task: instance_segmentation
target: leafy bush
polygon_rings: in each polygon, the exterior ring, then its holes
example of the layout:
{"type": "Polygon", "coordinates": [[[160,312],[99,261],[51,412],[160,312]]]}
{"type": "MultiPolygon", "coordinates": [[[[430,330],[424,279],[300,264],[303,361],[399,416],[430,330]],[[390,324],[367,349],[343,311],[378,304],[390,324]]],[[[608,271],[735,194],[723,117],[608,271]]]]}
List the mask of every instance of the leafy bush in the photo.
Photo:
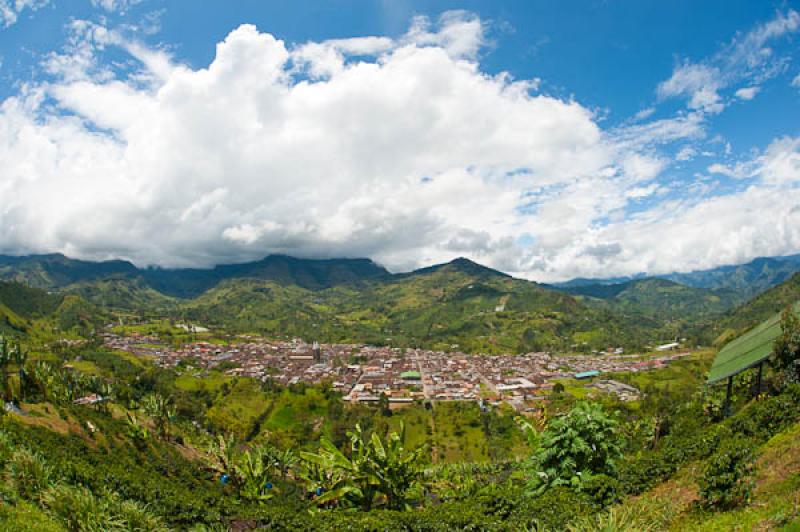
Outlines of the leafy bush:
{"type": "Polygon", "coordinates": [[[784,377],[787,382],[796,383],[800,382],[800,319],[793,311],[790,306],[783,311],[781,319],[781,335],[775,342],[773,346],[773,356],[771,361],[773,366],[777,370],[783,373],[784,377]]]}
{"type": "Polygon", "coordinates": [[[752,488],[753,450],[749,442],[741,438],[734,438],[727,441],[709,461],[699,482],[700,492],[704,505],[709,508],[726,510],[749,502],[752,488]]]}
{"type": "Polygon", "coordinates": [[[6,466],[7,478],[14,487],[20,497],[30,500],[36,500],[48,488],[53,484],[55,477],[53,468],[38,454],[24,448],[14,452],[6,466]]]}
{"type": "Polygon", "coordinates": [[[621,456],[622,441],[618,431],[618,423],[604,412],[601,406],[595,403],[578,402],[568,414],[554,419],[542,434],[539,448],[532,457],[534,475],[530,484],[534,493],[541,494],[549,487],[558,486],[568,486],[580,491],[596,475],[616,476],[616,462],[621,456]]]}
{"type": "Polygon", "coordinates": [[[62,484],[47,490],[42,497],[42,503],[48,510],[62,520],[68,530],[78,532],[123,530],[125,522],[110,511],[107,501],[95,497],[89,490],[62,484]]]}

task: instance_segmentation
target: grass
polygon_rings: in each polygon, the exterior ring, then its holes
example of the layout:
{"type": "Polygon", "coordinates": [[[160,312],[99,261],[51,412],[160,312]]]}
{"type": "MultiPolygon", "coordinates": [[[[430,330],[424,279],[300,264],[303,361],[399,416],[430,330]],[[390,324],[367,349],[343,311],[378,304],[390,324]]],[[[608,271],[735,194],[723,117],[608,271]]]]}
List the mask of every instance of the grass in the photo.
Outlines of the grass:
{"type": "Polygon", "coordinates": [[[478,405],[472,402],[453,402],[438,402],[434,408],[435,434],[434,442],[439,460],[448,462],[461,461],[488,461],[488,448],[482,427],[478,405]]]}
{"type": "Polygon", "coordinates": [[[641,390],[653,387],[660,389],[682,387],[695,389],[704,383],[706,373],[709,369],[715,355],[715,350],[706,349],[694,352],[688,357],[670,362],[664,369],[637,372],[611,373],[603,374],[601,378],[617,380],[636,387],[641,390]]]}
{"type": "Polygon", "coordinates": [[[103,375],[103,371],[94,363],[90,361],[84,360],[79,361],[71,361],[69,364],[82,373],[97,376],[103,375]]]}
{"type": "Polygon", "coordinates": [[[59,532],[67,530],[62,525],[52,518],[36,505],[29,502],[20,500],[16,504],[0,503],[0,532],[15,532],[26,531],[49,532],[59,532]]]}
{"type": "Polygon", "coordinates": [[[254,430],[257,420],[264,414],[271,404],[270,400],[261,390],[258,382],[250,379],[237,379],[228,394],[217,399],[214,405],[207,411],[206,416],[211,425],[216,429],[233,432],[241,438],[245,438],[254,430]]]}
{"type": "Polygon", "coordinates": [[[431,429],[431,412],[423,407],[418,405],[414,405],[409,407],[393,411],[393,415],[389,419],[390,430],[395,431],[399,431],[401,422],[405,425],[405,439],[404,443],[407,448],[415,448],[429,442],[430,437],[429,432],[431,429]]]}
{"type": "Polygon", "coordinates": [[[557,379],[554,380],[555,383],[561,383],[564,387],[564,392],[569,394],[578,399],[585,399],[590,393],[599,391],[587,388],[586,385],[590,384],[603,376],[594,378],[580,380],[571,378],[557,379]]]}
{"type": "Polygon", "coordinates": [[[201,377],[197,377],[188,373],[184,373],[175,379],[175,383],[176,387],[184,391],[193,392],[202,390],[217,391],[226,383],[230,383],[234,381],[234,377],[229,376],[217,371],[210,371],[207,376],[201,377]]]}

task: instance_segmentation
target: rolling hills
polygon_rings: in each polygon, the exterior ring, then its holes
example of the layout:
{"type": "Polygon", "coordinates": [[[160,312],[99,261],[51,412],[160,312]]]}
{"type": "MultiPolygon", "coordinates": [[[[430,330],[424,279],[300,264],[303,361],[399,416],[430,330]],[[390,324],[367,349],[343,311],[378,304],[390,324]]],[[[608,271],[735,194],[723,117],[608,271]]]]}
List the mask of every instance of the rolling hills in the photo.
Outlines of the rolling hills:
{"type": "Polygon", "coordinates": [[[49,335],[56,328],[65,332],[76,328],[91,329],[94,323],[101,319],[103,314],[98,308],[77,295],[69,294],[50,294],[40,289],[14,282],[0,282],[0,334],[24,335],[29,337],[39,334],[49,335]]]}

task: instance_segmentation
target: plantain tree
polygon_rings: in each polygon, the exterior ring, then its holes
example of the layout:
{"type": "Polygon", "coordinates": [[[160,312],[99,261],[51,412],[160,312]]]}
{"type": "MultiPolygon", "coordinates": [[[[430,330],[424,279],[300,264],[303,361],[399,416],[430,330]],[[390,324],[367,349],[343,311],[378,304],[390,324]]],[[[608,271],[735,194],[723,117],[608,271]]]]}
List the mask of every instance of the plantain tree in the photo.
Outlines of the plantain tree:
{"type": "Polygon", "coordinates": [[[24,402],[25,397],[27,374],[25,367],[28,357],[27,352],[24,351],[18,342],[14,348],[13,355],[14,362],[17,366],[19,385],[19,400],[24,402]]]}
{"type": "Polygon", "coordinates": [[[318,453],[300,452],[303,462],[300,472],[302,478],[306,479],[310,492],[314,493],[316,503],[323,506],[336,505],[358,507],[366,511],[376,507],[399,510],[409,507],[412,502],[419,497],[426,450],[425,446],[412,450],[407,450],[404,445],[406,427],[401,423],[400,432],[391,432],[384,441],[376,432],[367,437],[358,424],[354,431],[348,432],[350,450],[349,457],[340,451],[329,439],[322,437],[318,453]]]}
{"type": "Polygon", "coordinates": [[[10,401],[13,397],[13,395],[8,377],[8,368],[14,360],[15,356],[14,350],[9,340],[5,336],[0,336],[0,385],[2,385],[2,390],[4,401],[10,401]]]}
{"type": "Polygon", "coordinates": [[[142,402],[144,410],[153,420],[157,432],[162,439],[168,439],[170,425],[174,420],[176,416],[176,411],[172,399],[155,393],[145,397],[142,402]]]}

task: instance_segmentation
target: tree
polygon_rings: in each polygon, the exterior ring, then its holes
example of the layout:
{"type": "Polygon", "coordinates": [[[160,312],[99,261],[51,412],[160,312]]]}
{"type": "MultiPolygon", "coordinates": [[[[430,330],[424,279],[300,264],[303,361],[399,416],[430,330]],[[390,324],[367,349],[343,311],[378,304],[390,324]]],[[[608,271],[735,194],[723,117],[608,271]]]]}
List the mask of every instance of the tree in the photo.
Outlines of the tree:
{"type": "Polygon", "coordinates": [[[378,404],[378,408],[382,416],[387,417],[392,415],[392,413],[389,404],[389,399],[387,395],[383,392],[380,393],[378,404]]]}
{"type": "Polygon", "coordinates": [[[607,415],[599,404],[582,401],[576,404],[570,412],[551,421],[548,427],[541,435],[538,448],[532,456],[532,462],[534,474],[530,484],[534,493],[540,494],[550,487],[557,486],[568,486],[581,492],[595,476],[604,475],[611,477],[616,477],[616,462],[621,456],[622,443],[617,421],[607,415]]]}
{"type": "Polygon", "coordinates": [[[771,363],[776,370],[782,372],[788,382],[800,382],[800,320],[790,306],[782,312],[781,323],[781,335],[775,342],[773,346],[773,352],[771,363]]]}

